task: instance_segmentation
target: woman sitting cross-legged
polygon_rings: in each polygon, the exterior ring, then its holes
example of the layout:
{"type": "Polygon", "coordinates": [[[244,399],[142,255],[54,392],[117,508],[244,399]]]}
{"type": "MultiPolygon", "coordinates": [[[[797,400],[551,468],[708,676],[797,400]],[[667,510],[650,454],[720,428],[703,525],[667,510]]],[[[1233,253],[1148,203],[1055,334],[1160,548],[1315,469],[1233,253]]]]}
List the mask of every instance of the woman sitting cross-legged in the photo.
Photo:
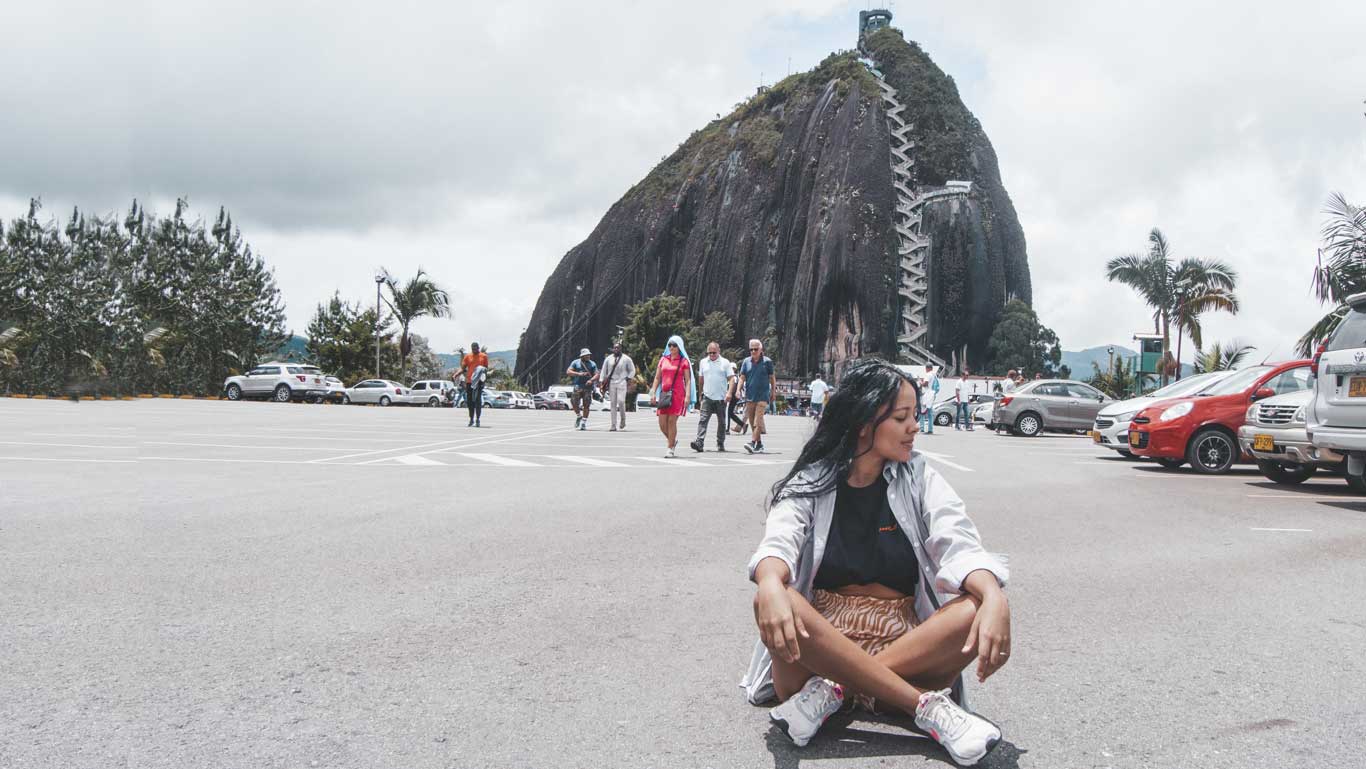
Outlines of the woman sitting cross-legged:
{"type": "Polygon", "coordinates": [[[763,541],[749,563],[749,573],[757,588],[753,607],[761,639],[742,685],[753,704],[781,700],[770,713],[799,747],[846,701],[869,710],[892,709],[907,713],[961,765],[974,765],[1001,740],[997,726],[957,705],[949,690],[961,687],[961,672],[975,661],[978,680],[983,682],[1007,662],[1011,644],[1009,607],[1002,588],[1009,574],[1003,560],[985,551],[962,502],[945,479],[913,451],[920,394],[916,382],[886,361],[867,359],[852,364],[825,408],[825,413],[790,472],[774,486],[763,541]]]}

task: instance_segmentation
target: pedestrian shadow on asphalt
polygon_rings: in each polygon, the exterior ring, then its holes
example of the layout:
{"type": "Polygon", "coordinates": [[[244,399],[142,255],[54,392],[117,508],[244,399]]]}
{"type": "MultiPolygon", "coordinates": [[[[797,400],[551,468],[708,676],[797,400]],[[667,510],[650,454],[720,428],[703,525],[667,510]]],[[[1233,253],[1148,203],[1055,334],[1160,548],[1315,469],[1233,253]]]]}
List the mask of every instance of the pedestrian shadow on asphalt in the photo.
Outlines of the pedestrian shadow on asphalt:
{"type": "Polygon", "coordinates": [[[1268,481],[1247,483],[1249,487],[1291,495],[1302,494],[1312,497],[1317,497],[1330,495],[1342,497],[1343,501],[1366,501],[1342,481],[1338,483],[1308,483],[1293,485],[1286,485],[1278,484],[1268,481]]]}
{"type": "MultiPolygon", "coordinates": [[[[815,738],[805,747],[796,747],[781,727],[774,723],[765,737],[766,746],[773,757],[775,769],[799,769],[803,760],[812,761],[835,758],[869,758],[899,756],[920,756],[930,760],[932,765],[939,763],[951,767],[953,762],[943,748],[927,737],[904,729],[907,720],[859,713],[857,719],[846,713],[839,713],[829,719],[815,738]],[[874,723],[904,730],[900,733],[859,728],[858,722],[874,723]]],[[[979,766],[994,769],[1018,769],[1019,757],[1028,752],[1004,739],[979,766]]]]}

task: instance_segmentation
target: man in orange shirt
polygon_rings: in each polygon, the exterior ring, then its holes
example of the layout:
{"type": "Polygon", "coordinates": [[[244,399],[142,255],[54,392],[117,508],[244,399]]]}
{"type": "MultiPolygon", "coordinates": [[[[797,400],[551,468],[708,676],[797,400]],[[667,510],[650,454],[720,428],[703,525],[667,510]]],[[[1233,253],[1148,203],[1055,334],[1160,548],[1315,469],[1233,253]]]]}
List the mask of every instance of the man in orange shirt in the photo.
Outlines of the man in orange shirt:
{"type": "Polygon", "coordinates": [[[483,387],[489,364],[488,355],[482,352],[478,342],[471,342],[471,352],[463,356],[461,366],[461,374],[464,378],[464,385],[466,404],[469,414],[469,426],[479,427],[481,419],[483,387]]]}

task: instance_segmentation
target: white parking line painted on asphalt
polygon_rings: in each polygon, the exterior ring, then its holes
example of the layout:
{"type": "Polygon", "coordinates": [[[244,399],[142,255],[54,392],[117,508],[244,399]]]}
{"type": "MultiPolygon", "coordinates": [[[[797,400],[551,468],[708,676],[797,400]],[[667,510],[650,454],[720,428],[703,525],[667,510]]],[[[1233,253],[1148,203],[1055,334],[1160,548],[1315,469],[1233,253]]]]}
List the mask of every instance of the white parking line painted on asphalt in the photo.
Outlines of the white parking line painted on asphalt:
{"type": "Polygon", "coordinates": [[[152,446],[175,446],[221,448],[244,449],[262,451],[272,451],[276,450],[285,451],[300,451],[329,452],[329,446],[296,446],[274,445],[251,445],[184,442],[156,441],[143,441],[143,445],[152,446]]]}
{"type": "Polygon", "coordinates": [[[134,445],[103,445],[81,444],[66,444],[38,443],[38,441],[0,441],[0,444],[9,445],[51,445],[58,448],[99,448],[130,449],[139,448],[134,445]]]}
{"type": "Polygon", "coordinates": [[[52,462],[73,462],[96,463],[137,463],[137,460],[129,459],[104,459],[82,458],[61,458],[39,457],[5,456],[0,456],[0,460],[29,461],[52,462]]]}
{"type": "Polygon", "coordinates": [[[950,461],[944,458],[947,455],[943,455],[921,449],[919,452],[934,461],[938,464],[942,464],[966,472],[975,472],[972,468],[950,461]]]}
{"type": "Polygon", "coordinates": [[[1269,528],[1251,527],[1250,531],[1275,532],[1312,532],[1312,529],[1294,528],[1269,528]]]}
{"type": "Polygon", "coordinates": [[[497,465],[516,467],[537,467],[542,466],[536,463],[490,454],[457,452],[457,455],[466,458],[473,459],[497,465]]]}
{"type": "Polygon", "coordinates": [[[1348,494],[1248,494],[1247,497],[1251,498],[1274,499],[1330,499],[1337,500],[1366,502],[1366,499],[1348,494]]]}
{"type": "Polygon", "coordinates": [[[629,467],[629,465],[611,461],[584,456],[560,455],[544,455],[551,459],[562,460],[562,461],[598,467],[629,467]]]}
{"type": "Polygon", "coordinates": [[[411,453],[418,449],[431,449],[431,451],[416,453],[431,453],[444,450],[453,450],[467,446],[482,445],[486,443],[510,440],[520,437],[530,437],[564,431],[568,428],[558,428],[554,430],[543,430],[537,429],[520,431],[499,439],[488,441],[473,440],[469,438],[455,439],[424,444],[375,450],[333,457],[310,460],[315,463],[322,463],[339,460],[378,455],[378,454],[411,453]],[[438,449],[432,447],[443,447],[438,449]]]}
{"type": "Polygon", "coordinates": [[[394,458],[396,462],[407,465],[428,466],[444,466],[443,463],[433,460],[421,455],[414,454],[401,456],[394,458]]]}
{"type": "Polygon", "coordinates": [[[639,456],[633,458],[654,463],[660,463],[682,467],[723,467],[726,465],[718,465],[705,462],[701,462],[685,456],[680,456],[672,458],[658,457],[647,457],[639,456]]]}

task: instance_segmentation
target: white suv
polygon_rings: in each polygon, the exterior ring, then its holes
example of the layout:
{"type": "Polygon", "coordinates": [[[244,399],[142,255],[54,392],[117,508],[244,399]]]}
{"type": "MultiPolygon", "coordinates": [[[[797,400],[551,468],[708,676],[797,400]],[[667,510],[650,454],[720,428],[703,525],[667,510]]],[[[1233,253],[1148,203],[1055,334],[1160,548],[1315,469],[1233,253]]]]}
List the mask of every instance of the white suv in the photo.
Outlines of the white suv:
{"type": "Polygon", "coordinates": [[[1332,334],[1314,353],[1310,372],[1315,375],[1314,395],[1306,410],[1307,432],[1312,445],[1320,449],[1330,449],[1346,455],[1349,480],[1360,481],[1366,470],[1366,292],[1348,297],[1349,311],[1332,334]]]}
{"type": "Polygon", "coordinates": [[[450,405],[454,401],[455,385],[452,381],[440,379],[436,380],[422,380],[413,383],[398,401],[407,404],[437,407],[450,405]],[[448,390],[450,395],[448,400],[447,395],[448,390]]]}
{"type": "Polygon", "coordinates": [[[295,399],[305,399],[320,398],[326,395],[328,390],[322,371],[315,366],[297,363],[271,362],[253,368],[244,374],[227,378],[223,386],[224,395],[230,400],[236,401],[244,398],[257,397],[269,398],[278,402],[288,402],[295,399]]]}

